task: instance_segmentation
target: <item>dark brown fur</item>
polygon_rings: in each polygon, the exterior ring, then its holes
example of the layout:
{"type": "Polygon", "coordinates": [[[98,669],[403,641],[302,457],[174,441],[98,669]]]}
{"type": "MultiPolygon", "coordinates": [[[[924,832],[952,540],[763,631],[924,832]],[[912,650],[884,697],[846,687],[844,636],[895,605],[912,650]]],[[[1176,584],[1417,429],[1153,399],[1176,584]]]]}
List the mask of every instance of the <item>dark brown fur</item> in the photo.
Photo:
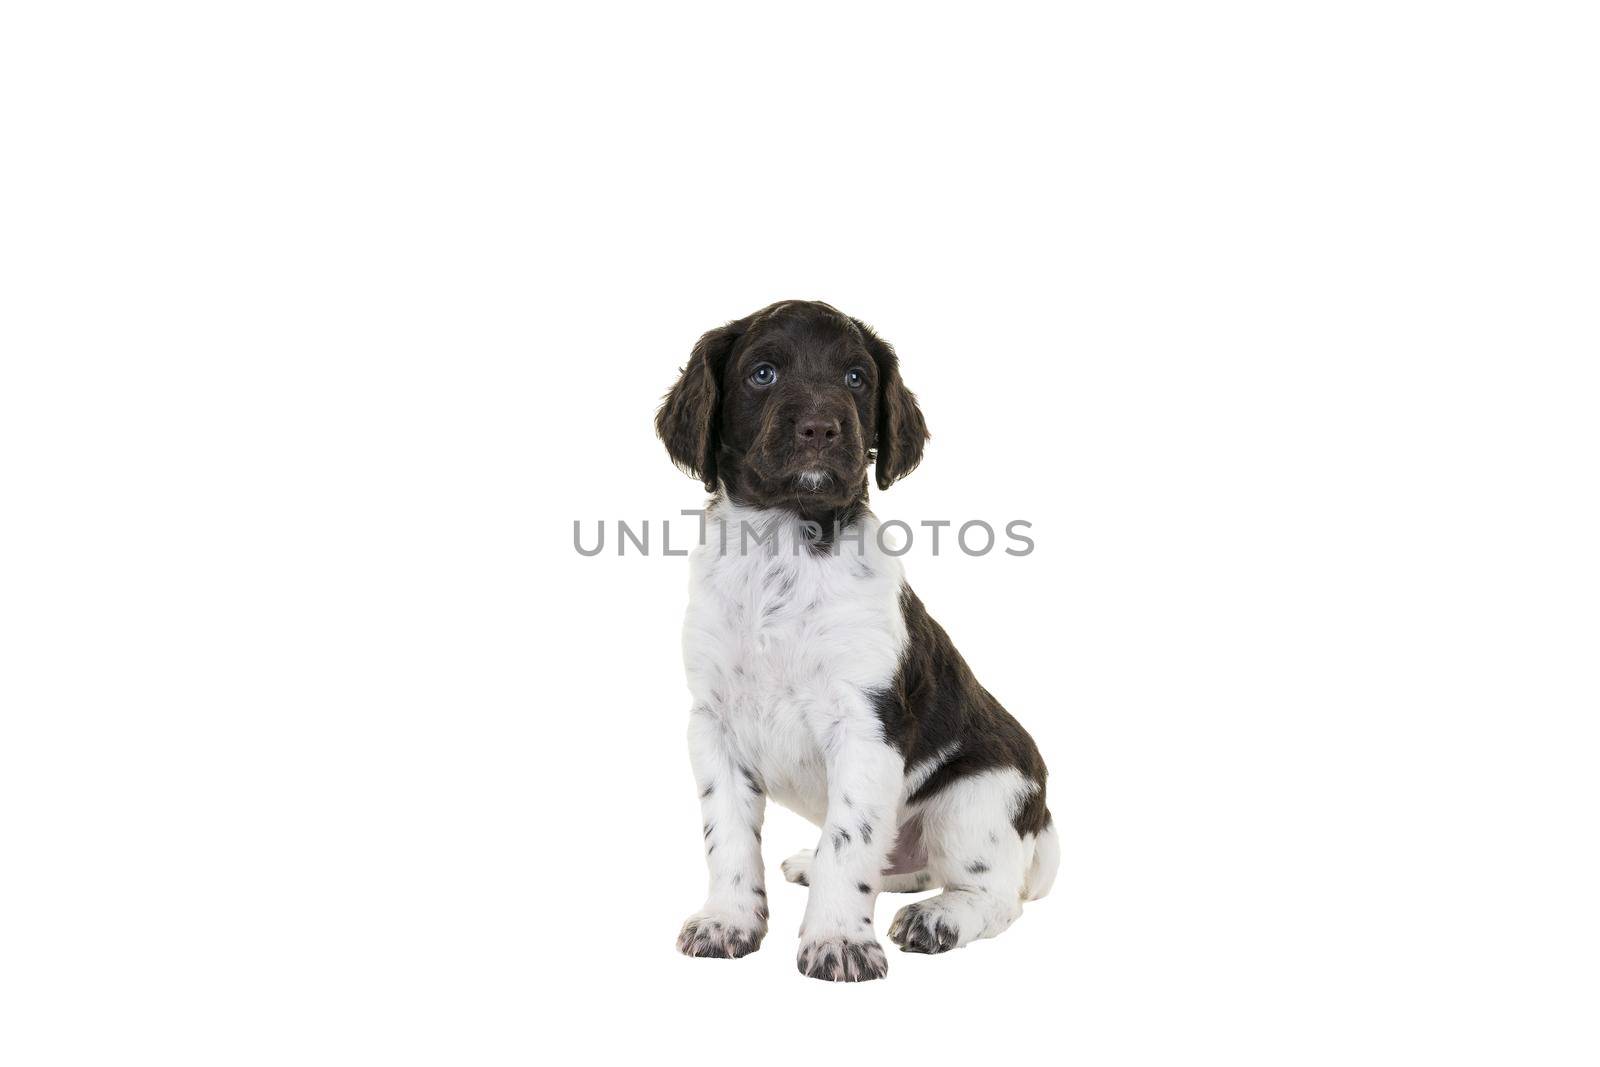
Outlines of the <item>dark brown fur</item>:
{"type": "Polygon", "coordinates": [[[655,423],[673,461],[715,493],[721,485],[736,503],[759,507],[787,507],[827,527],[866,504],[868,463],[875,462],[877,485],[884,490],[919,464],[928,432],[915,399],[901,379],[895,351],[865,324],[819,302],[784,301],[705,333],[694,347],[689,362],[663,403],[655,423]],[[796,438],[796,426],[809,417],[838,423],[840,437],[818,457],[804,454],[796,438]],[[752,383],[751,374],[762,363],[775,367],[777,382],[768,388],[752,383]],[[820,488],[804,485],[799,476],[806,465],[825,470],[829,478],[820,488]],[[866,377],[860,389],[850,389],[845,376],[854,368],[866,377]]]}
{"type": "MultiPolygon", "coordinates": [[[[703,334],[656,417],[657,429],[675,463],[715,493],[724,492],[739,505],[792,510],[824,530],[822,542],[854,520],[867,503],[869,464],[875,463],[876,483],[883,490],[918,466],[928,434],[914,395],[904,386],[895,350],[866,325],[821,302],[784,301],[703,334]],[[831,444],[819,449],[802,431],[806,424],[837,429],[831,444]],[[772,368],[777,380],[764,386],[751,377],[764,364],[772,368]],[[827,472],[824,485],[807,485],[802,476],[807,470],[827,472]],[[846,376],[858,369],[866,379],[853,389],[846,376]]],[[[955,756],[928,778],[912,799],[924,799],[961,777],[1000,767],[1013,767],[1039,785],[1012,820],[1019,833],[1038,834],[1049,821],[1044,792],[1045,765],[1029,734],[979,683],[942,628],[931,617],[908,585],[902,588],[901,608],[909,636],[893,685],[874,697],[885,735],[911,766],[959,741],[955,756]]]]}

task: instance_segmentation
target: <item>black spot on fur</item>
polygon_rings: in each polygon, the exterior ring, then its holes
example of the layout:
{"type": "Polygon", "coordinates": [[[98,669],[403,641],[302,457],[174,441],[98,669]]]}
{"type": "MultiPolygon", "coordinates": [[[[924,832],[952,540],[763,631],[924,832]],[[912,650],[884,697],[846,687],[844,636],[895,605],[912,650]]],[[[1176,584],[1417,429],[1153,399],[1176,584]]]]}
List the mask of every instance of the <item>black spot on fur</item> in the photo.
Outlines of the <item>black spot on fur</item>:
{"type": "Polygon", "coordinates": [[[775,594],[778,599],[775,603],[778,608],[784,606],[785,600],[793,591],[796,583],[796,576],[793,572],[786,570],[780,571],[770,571],[764,574],[762,580],[763,585],[774,589],[775,594]]]}
{"type": "Polygon", "coordinates": [[[700,798],[703,799],[710,797],[714,791],[714,785],[708,785],[700,794],[700,798]]]}
{"type": "Polygon", "coordinates": [[[833,846],[836,853],[840,851],[845,843],[851,842],[851,838],[848,831],[839,828],[835,828],[832,832],[832,836],[833,846]]]}
{"type": "Polygon", "coordinates": [[[857,889],[863,894],[870,894],[872,890],[870,885],[866,883],[858,883],[857,889]]]}
{"type": "Polygon", "coordinates": [[[709,838],[713,830],[713,824],[707,823],[703,825],[703,838],[709,838]]]}
{"type": "Polygon", "coordinates": [[[863,821],[860,825],[859,829],[863,842],[867,844],[871,844],[872,835],[872,831],[870,823],[863,821]]]}
{"type": "Polygon", "coordinates": [[[752,793],[759,794],[763,793],[763,788],[752,771],[747,768],[741,768],[742,773],[748,787],[752,793]]]}
{"type": "Polygon", "coordinates": [[[987,873],[990,869],[988,865],[980,860],[969,865],[967,869],[969,873],[976,874],[987,873]]]}

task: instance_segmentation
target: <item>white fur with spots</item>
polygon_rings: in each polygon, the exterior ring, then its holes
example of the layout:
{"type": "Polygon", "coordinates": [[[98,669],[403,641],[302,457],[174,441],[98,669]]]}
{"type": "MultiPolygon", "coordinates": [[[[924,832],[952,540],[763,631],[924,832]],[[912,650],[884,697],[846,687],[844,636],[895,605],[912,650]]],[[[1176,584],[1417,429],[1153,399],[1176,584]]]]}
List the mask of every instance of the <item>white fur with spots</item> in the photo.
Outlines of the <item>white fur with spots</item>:
{"type": "Polygon", "coordinates": [[[1047,891],[1058,857],[1052,826],[1048,843],[1018,836],[1010,820],[1033,785],[1009,768],[960,778],[914,806],[907,798],[954,750],[910,768],[885,738],[870,695],[891,684],[908,636],[900,608],[902,565],[877,545],[878,520],[865,513],[858,536],[843,536],[836,552],[812,553],[801,520],[787,511],[751,509],[719,501],[707,516],[705,542],[691,554],[691,595],[684,626],[684,656],[692,703],[689,733],[691,760],[701,799],[710,886],[705,904],[686,923],[678,947],[691,955],[732,956],[755,950],[767,930],[760,837],[765,798],[769,796],[822,828],[816,848],[784,862],[785,877],[810,884],[797,963],[804,974],[850,981],[881,977],[888,967],[871,922],[877,893],[946,886],[940,896],[902,908],[890,936],[910,951],[937,951],[942,930],[948,948],[999,933],[1019,915],[1022,903],[1047,891]],[[899,828],[915,821],[923,867],[885,875],[899,828]]]}

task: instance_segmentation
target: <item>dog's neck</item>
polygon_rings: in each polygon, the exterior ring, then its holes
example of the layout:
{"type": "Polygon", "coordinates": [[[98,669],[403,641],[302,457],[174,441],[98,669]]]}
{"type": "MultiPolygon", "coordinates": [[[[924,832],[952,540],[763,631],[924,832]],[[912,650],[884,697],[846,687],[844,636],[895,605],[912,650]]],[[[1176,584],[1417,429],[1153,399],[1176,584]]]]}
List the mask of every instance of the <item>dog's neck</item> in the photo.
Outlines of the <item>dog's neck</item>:
{"type": "Polygon", "coordinates": [[[813,524],[818,531],[815,549],[828,550],[841,532],[860,522],[868,510],[868,492],[864,479],[857,494],[849,503],[842,505],[819,505],[798,496],[773,503],[756,503],[728,486],[724,479],[713,502],[723,499],[740,508],[761,511],[776,511],[791,515],[805,523],[813,524]]]}

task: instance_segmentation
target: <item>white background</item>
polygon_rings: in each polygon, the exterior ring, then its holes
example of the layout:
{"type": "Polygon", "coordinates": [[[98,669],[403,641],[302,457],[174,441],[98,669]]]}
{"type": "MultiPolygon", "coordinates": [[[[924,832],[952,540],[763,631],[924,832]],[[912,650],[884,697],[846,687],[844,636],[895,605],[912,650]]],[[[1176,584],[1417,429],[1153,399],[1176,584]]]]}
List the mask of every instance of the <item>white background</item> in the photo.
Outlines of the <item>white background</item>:
{"type": "Polygon", "coordinates": [[[8,4],[0,21],[0,542],[0,1058],[9,1063],[526,1063],[615,1054],[697,1062],[1445,1063],[1592,1064],[1600,1053],[1597,831],[1597,271],[1596,34],[1581,5],[1517,2],[1047,6],[290,4],[8,4]],[[897,345],[934,435],[922,470],[874,501],[883,518],[1030,519],[1038,550],[1025,559],[911,552],[910,578],[985,682],[1032,730],[1047,758],[1065,862],[1056,890],[999,939],[934,959],[891,953],[888,981],[838,988],[799,977],[793,960],[803,896],[775,871],[813,832],[781,810],[767,822],[773,929],[760,953],[738,963],[679,958],[672,939],[704,891],[676,633],[687,587],[682,559],[576,555],[572,521],[661,520],[703,500],[651,436],[652,411],[701,331],[778,298],[822,298],[872,323],[897,345]]]}

